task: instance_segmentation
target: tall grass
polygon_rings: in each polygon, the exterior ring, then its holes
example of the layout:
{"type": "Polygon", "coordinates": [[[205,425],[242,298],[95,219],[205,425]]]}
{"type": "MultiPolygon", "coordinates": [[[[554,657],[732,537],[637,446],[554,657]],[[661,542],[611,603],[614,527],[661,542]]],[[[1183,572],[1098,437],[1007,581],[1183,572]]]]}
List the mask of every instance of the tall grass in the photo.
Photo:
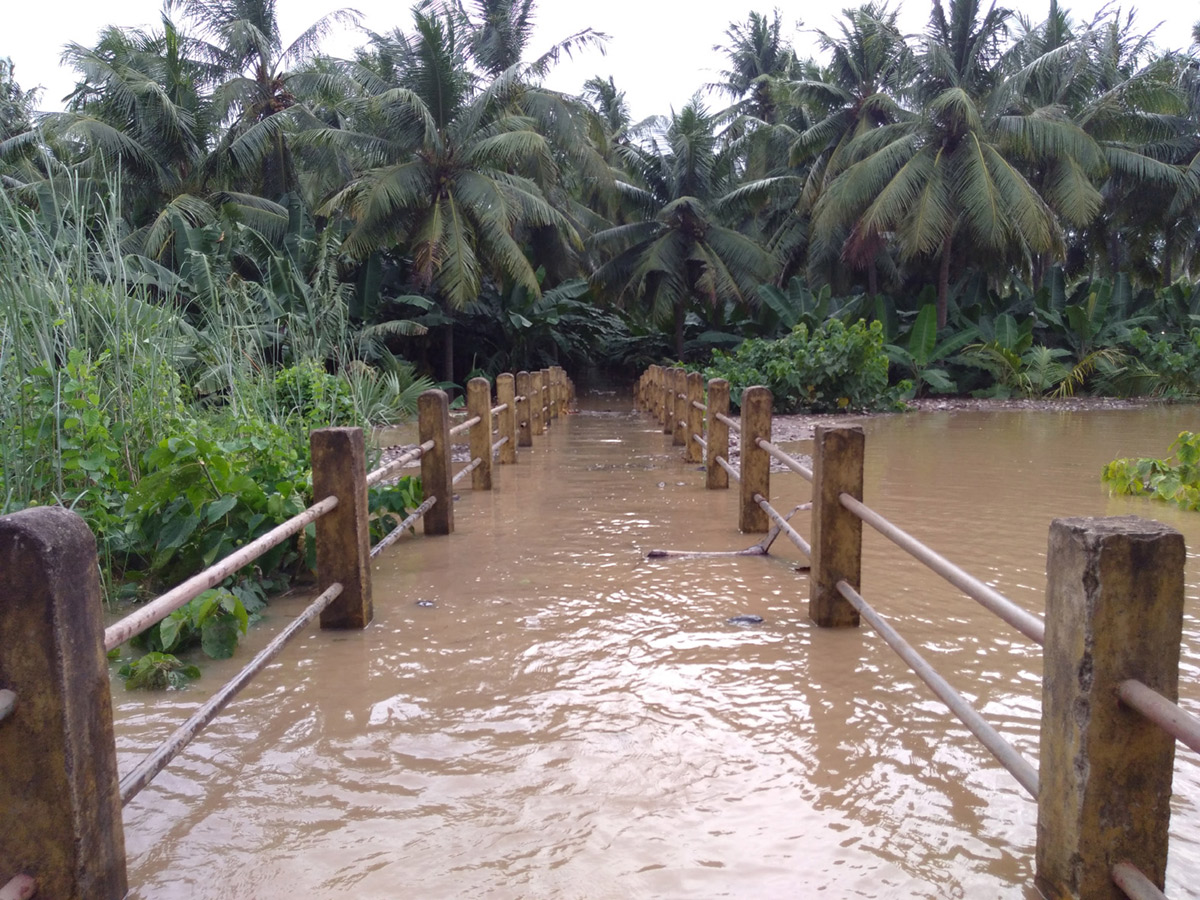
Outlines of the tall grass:
{"type": "Polygon", "coordinates": [[[35,206],[25,206],[0,190],[0,514],[36,504],[60,504],[80,511],[100,537],[101,551],[154,562],[154,534],[137,536],[149,547],[132,546],[126,520],[153,521],[146,508],[129,508],[155,449],[165,441],[194,439],[241,454],[258,452],[241,438],[255,433],[263,456],[278,455],[280,435],[294,458],[306,464],[308,430],[322,425],[388,423],[413,412],[417,395],[430,384],[400,360],[381,371],[362,362],[337,281],[290,273],[303,302],[273,296],[266,284],[243,280],[228,271],[202,292],[180,288],[178,278],[156,276],[154,265],[129,263],[118,185],[105,200],[89,196],[84,182],[68,178],[41,193],[35,206]]]}

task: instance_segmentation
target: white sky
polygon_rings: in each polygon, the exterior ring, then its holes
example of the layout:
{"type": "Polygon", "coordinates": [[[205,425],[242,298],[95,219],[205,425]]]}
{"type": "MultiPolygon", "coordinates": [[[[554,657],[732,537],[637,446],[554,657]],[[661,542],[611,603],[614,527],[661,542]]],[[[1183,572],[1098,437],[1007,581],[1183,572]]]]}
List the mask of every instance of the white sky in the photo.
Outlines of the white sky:
{"type": "MultiPolygon", "coordinates": [[[[744,21],[751,10],[768,12],[777,4],[787,25],[803,20],[803,28],[835,31],[835,17],[842,7],[858,5],[859,0],[820,4],[790,0],[722,0],[601,0],[595,4],[570,0],[541,0],[537,8],[537,34],[529,56],[535,56],[559,39],[589,26],[611,35],[606,56],[587,50],[582,57],[560,63],[548,82],[551,87],[576,93],[588,77],[613,75],[618,88],[625,91],[635,119],[680,108],[696,89],[716,79],[725,62],[711,47],[724,41],[724,31],[732,21],[744,21]]],[[[0,22],[0,56],[13,59],[17,81],[25,88],[44,86],[41,109],[61,109],[60,99],[74,86],[71,72],[58,64],[62,46],[72,41],[89,46],[104,25],[153,26],[158,22],[161,0],[110,0],[106,4],[81,0],[10,0],[0,22]]],[[[1138,21],[1144,30],[1162,22],[1154,38],[1165,49],[1187,49],[1192,25],[1200,18],[1200,7],[1180,0],[1154,0],[1140,7],[1138,21]]],[[[360,10],[369,29],[380,32],[410,25],[407,0],[351,0],[346,4],[360,10]]],[[[293,38],[319,16],[335,8],[337,0],[277,0],[285,41],[293,38]]],[[[909,0],[901,4],[901,27],[910,32],[922,32],[930,9],[928,0],[909,0]]],[[[349,32],[331,36],[324,46],[331,55],[349,56],[354,48],[364,42],[361,35],[349,32]]],[[[1003,4],[1039,20],[1045,16],[1049,0],[1011,0],[1003,4]]],[[[1078,19],[1090,19],[1102,0],[1059,0],[1078,19]]],[[[810,32],[795,33],[793,41],[802,56],[817,52],[810,32]]]]}

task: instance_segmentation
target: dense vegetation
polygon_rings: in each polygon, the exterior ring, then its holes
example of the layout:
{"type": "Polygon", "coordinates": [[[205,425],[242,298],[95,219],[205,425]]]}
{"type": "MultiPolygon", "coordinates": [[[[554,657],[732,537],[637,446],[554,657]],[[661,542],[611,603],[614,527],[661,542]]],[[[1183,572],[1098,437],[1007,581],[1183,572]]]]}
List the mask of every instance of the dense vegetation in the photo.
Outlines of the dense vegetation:
{"type": "MultiPolygon", "coordinates": [[[[686,358],[734,378],[772,383],[781,408],[878,408],[914,392],[1039,395],[1072,392],[1195,394],[1200,378],[1200,291],[1192,283],[1200,210],[1200,63],[1184,50],[1159,50],[1131,17],[1108,11],[1079,23],[1053,1],[1041,23],[971,0],[936,0],[925,35],[901,35],[886,4],[848,9],[816,59],[799,58],[777,12],[728,25],[721,46],[729,68],[680,110],[634,123],[614,79],[594,77],[574,96],[545,89],[542,80],[561,54],[602,46],[605,36],[587,29],[529,60],[533,0],[444,0],[419,4],[395,31],[367,34],[354,60],[323,57],[320,40],[356,15],[338,10],[284,46],[273,0],[179,0],[151,30],[110,26],[92,45],[68,44],[63,58],[79,75],[63,113],[35,114],[36,100],[0,65],[0,511],[55,501],[79,510],[96,532],[113,596],[136,595],[217,557],[300,508],[308,499],[307,429],[324,423],[379,423],[403,414],[430,380],[557,364],[632,372],[651,362],[686,358]]],[[[190,607],[153,640],[158,653],[192,638],[224,647],[244,611],[305,566],[303,542],[279,549],[254,572],[190,607]]],[[[155,659],[144,679],[172,681],[155,659]]]]}

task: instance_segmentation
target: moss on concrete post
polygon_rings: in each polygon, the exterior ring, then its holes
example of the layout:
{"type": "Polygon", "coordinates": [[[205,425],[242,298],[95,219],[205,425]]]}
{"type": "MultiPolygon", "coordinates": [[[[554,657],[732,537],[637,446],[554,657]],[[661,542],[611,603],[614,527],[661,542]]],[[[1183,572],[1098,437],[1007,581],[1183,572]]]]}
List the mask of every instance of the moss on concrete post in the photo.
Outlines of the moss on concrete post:
{"type": "Polygon", "coordinates": [[[479,377],[469,380],[467,387],[468,418],[479,417],[480,421],[469,429],[469,449],[471,460],[480,459],[480,464],[471,472],[472,490],[492,490],[492,443],[493,419],[491,411],[491,384],[487,378],[479,377]]]}
{"type": "Polygon", "coordinates": [[[42,507],[0,518],[0,687],[17,695],[12,713],[0,723],[0,886],[21,874],[33,877],[38,896],[60,900],[117,900],[127,894],[126,864],[107,661],[104,648],[101,598],[95,540],[81,517],[60,507],[42,507]]]}
{"type": "Polygon", "coordinates": [[[534,436],[542,436],[545,432],[545,408],[544,410],[546,384],[544,371],[539,370],[531,373],[532,394],[531,399],[531,416],[532,432],[534,436]]]}
{"type": "Polygon", "coordinates": [[[724,379],[712,379],[708,383],[706,424],[707,442],[705,457],[706,489],[728,489],[729,485],[728,473],[716,460],[718,455],[728,461],[729,447],[729,430],[726,423],[716,418],[718,414],[728,416],[730,405],[730,383],[724,379]]]}
{"type": "Polygon", "coordinates": [[[500,437],[508,438],[499,450],[499,462],[503,465],[517,463],[517,427],[515,377],[510,373],[503,373],[497,376],[496,382],[497,404],[505,407],[498,415],[497,427],[500,437]]]}
{"type": "Polygon", "coordinates": [[[421,456],[421,472],[424,498],[436,497],[437,501],[423,516],[424,534],[429,535],[446,535],[454,531],[451,443],[449,432],[449,399],[444,391],[434,389],[422,393],[418,399],[419,439],[422,444],[430,440],[434,441],[434,448],[421,456]]]}
{"type": "Polygon", "coordinates": [[[519,371],[515,378],[515,388],[518,398],[516,402],[516,410],[518,438],[517,442],[519,447],[527,447],[532,446],[532,399],[533,383],[531,374],[527,371],[519,371]]]}
{"type": "Polygon", "coordinates": [[[364,436],[361,428],[328,428],[313,431],[310,436],[314,501],[337,495],[339,505],[315,522],[318,587],[322,592],[336,582],[343,585],[342,593],[320,615],[321,628],[364,628],[373,617],[364,436]]]}
{"type": "Polygon", "coordinates": [[[773,396],[768,388],[761,386],[754,386],[746,389],[742,395],[740,427],[740,487],[739,528],[745,533],[766,533],[770,527],[770,519],[753,498],[755,494],[761,494],[765,498],[770,499],[769,475],[770,471],[770,456],[756,444],[757,439],[771,440],[773,396]]]}
{"type": "Polygon", "coordinates": [[[836,583],[842,579],[857,591],[861,586],[862,521],[840,505],[839,496],[844,492],[856,499],[862,500],[865,438],[861,426],[817,426],[814,439],[813,491],[809,618],[821,627],[859,626],[859,613],[837,592],[836,583]]]}
{"type": "Polygon", "coordinates": [[[1112,866],[1126,859],[1162,889],[1166,865],[1175,739],[1118,702],[1117,688],[1124,679],[1137,679],[1172,700],[1176,700],[1183,614],[1185,546],[1179,531],[1157,522],[1130,516],[1114,518],[1076,518],[1055,520],[1050,527],[1037,833],[1036,881],[1048,898],[1118,899],[1125,896],[1111,881],[1112,866]]]}
{"type": "Polygon", "coordinates": [[[698,405],[703,403],[704,391],[704,385],[703,376],[698,372],[691,372],[686,377],[686,409],[687,433],[684,456],[685,462],[696,463],[702,461],[701,445],[695,440],[693,436],[703,437],[704,417],[704,411],[700,409],[698,405]]]}

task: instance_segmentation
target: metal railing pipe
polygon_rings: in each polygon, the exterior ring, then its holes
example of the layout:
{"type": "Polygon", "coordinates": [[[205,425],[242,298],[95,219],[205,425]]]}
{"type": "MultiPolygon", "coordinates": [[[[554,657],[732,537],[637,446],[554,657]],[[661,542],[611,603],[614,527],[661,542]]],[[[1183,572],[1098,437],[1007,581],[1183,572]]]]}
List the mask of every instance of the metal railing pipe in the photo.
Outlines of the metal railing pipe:
{"type": "Polygon", "coordinates": [[[843,492],[839,499],[845,508],[953,585],[1036,643],[1045,646],[1045,625],[1043,620],[1020,607],[1006,597],[969,574],[896,526],[861,502],[843,492]]]}
{"type": "Polygon", "coordinates": [[[876,631],[901,658],[933,691],[938,697],[984,745],[992,754],[1016,779],[1036,802],[1038,795],[1038,774],[1031,764],[989,723],[906,641],[844,580],[836,584],[839,592],[876,631]]]}
{"type": "Polygon", "coordinates": [[[778,448],[774,443],[761,438],[756,441],[758,446],[779,462],[791,470],[799,474],[809,482],[813,482],[813,471],[791,456],[778,448]]]}
{"type": "Polygon", "coordinates": [[[1131,900],[1167,900],[1166,895],[1139,869],[1130,862],[1120,862],[1115,865],[1111,872],[1112,881],[1131,900]]]}
{"type": "Polygon", "coordinates": [[[14,710],[16,703],[17,695],[12,690],[4,689],[0,691],[0,722],[3,722],[14,710]]]}
{"type": "Polygon", "coordinates": [[[405,453],[399,457],[367,474],[366,478],[367,486],[372,487],[387,479],[398,470],[411,463],[419,460],[423,454],[432,449],[434,445],[434,441],[428,441],[423,444],[405,453]]]}
{"type": "Polygon", "coordinates": [[[491,408],[491,414],[494,416],[498,416],[502,412],[508,409],[508,403],[501,403],[496,406],[491,408]]]}
{"type": "Polygon", "coordinates": [[[474,416],[449,429],[449,435],[452,437],[457,436],[466,432],[472,427],[477,424],[482,420],[480,416],[474,416]]]}
{"type": "Polygon", "coordinates": [[[693,401],[692,406],[702,412],[707,412],[708,408],[707,405],[699,401],[693,401]]]}
{"type": "Polygon", "coordinates": [[[716,462],[728,475],[735,482],[740,483],[741,479],[740,474],[735,467],[730,464],[724,457],[716,457],[716,462]]]}
{"type": "Polygon", "coordinates": [[[705,438],[698,434],[693,434],[692,437],[693,441],[700,445],[703,449],[707,450],[708,446],[708,442],[705,438]]]}
{"type": "Polygon", "coordinates": [[[807,555],[811,557],[811,545],[791,527],[789,522],[760,494],[755,494],[754,499],[767,515],[798,548],[807,555]]]}
{"type": "Polygon", "coordinates": [[[338,504],[338,497],[327,497],[231,554],[223,560],[186,580],[128,616],[105,629],[105,650],[109,651],[149,628],[205,591],[218,585],[225,579],[269,550],[303,530],[307,525],[333,510],[338,504]]]}
{"type": "Polygon", "coordinates": [[[724,414],[719,413],[715,417],[727,426],[732,430],[740,432],[741,428],[741,422],[724,414]]]}
{"type": "Polygon", "coordinates": [[[437,501],[437,497],[430,497],[424,501],[408,516],[397,525],[395,529],[383,537],[370,551],[371,558],[375,558],[399,539],[407,529],[411,528],[437,501]]]}
{"type": "Polygon", "coordinates": [[[194,739],[239,692],[302,630],[318,617],[324,609],[342,593],[342,584],[334,584],[317,597],[304,611],[265,647],[232,679],[180,726],[171,735],[120,781],[121,804],[126,805],[194,739]]]}
{"type": "Polygon", "coordinates": [[[1118,695],[1121,701],[1138,712],[1144,717],[1193,750],[1200,752],[1200,719],[1182,708],[1157,691],[1135,679],[1129,679],[1121,682],[1118,688],[1118,695]]]}
{"type": "Polygon", "coordinates": [[[469,462],[466,466],[452,477],[451,483],[456,484],[461,480],[473,472],[476,468],[482,464],[482,458],[476,457],[469,462]]]}
{"type": "Polygon", "coordinates": [[[502,436],[490,446],[493,454],[494,454],[507,443],[509,439],[508,436],[502,436]]]}

